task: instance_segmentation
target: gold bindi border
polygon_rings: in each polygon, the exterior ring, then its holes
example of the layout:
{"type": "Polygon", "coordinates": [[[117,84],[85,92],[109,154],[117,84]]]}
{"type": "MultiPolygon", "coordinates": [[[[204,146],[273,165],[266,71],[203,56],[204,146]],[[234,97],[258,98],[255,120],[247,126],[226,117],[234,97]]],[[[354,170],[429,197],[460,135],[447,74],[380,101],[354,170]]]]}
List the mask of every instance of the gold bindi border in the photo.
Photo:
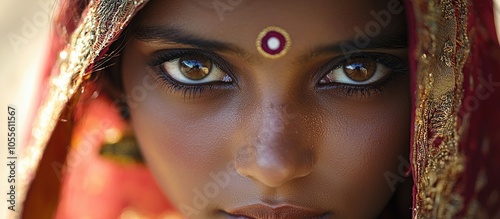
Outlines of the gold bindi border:
{"type": "Polygon", "coordinates": [[[275,26],[269,26],[265,28],[259,33],[259,34],[256,40],[256,47],[260,54],[267,58],[273,59],[277,59],[283,57],[287,53],[291,46],[292,42],[289,34],[282,28],[275,26]],[[282,51],[276,55],[272,55],[268,53],[262,49],[262,40],[269,31],[274,31],[278,32],[284,36],[286,40],[285,45],[282,51]]]}

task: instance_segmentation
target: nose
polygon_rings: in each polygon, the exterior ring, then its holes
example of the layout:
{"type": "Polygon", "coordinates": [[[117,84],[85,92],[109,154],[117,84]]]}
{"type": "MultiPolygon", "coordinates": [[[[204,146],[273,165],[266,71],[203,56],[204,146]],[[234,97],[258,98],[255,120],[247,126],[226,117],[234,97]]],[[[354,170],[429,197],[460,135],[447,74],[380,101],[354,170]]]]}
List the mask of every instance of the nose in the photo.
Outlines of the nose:
{"type": "Polygon", "coordinates": [[[251,124],[254,128],[253,135],[247,143],[238,149],[236,159],[236,169],[239,174],[243,176],[252,178],[270,187],[278,187],[294,179],[306,176],[312,171],[314,164],[313,144],[307,144],[307,131],[301,130],[303,118],[298,114],[286,109],[285,107],[271,104],[254,114],[251,124]]]}

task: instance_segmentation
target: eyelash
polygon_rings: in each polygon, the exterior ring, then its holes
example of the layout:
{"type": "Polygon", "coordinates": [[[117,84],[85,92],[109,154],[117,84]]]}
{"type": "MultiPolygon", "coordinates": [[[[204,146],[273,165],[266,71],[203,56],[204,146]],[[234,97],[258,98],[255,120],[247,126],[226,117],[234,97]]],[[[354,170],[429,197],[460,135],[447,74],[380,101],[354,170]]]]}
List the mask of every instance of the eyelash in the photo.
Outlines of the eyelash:
{"type": "MultiPolygon", "coordinates": [[[[354,59],[367,58],[372,60],[378,64],[381,64],[393,71],[387,76],[377,83],[363,86],[356,86],[344,84],[332,84],[316,85],[321,89],[334,89],[338,91],[343,95],[351,97],[351,96],[368,97],[382,92],[388,82],[390,82],[393,78],[393,77],[407,73],[409,69],[407,63],[396,56],[384,53],[372,52],[360,52],[336,57],[328,62],[327,64],[320,68],[319,72],[326,72],[328,73],[332,70],[343,67],[343,63],[350,59],[354,59]]],[[[323,78],[326,74],[322,74],[323,78]]]]}
{"type": "MultiPolygon", "coordinates": [[[[184,84],[173,79],[161,70],[159,66],[163,63],[179,58],[185,55],[203,55],[210,59],[212,63],[234,79],[231,69],[233,69],[231,65],[218,55],[213,53],[194,49],[185,49],[181,50],[172,50],[157,52],[148,63],[149,66],[155,68],[155,83],[159,85],[164,89],[172,93],[182,92],[185,99],[199,97],[206,89],[210,90],[214,88],[227,88],[233,85],[237,81],[230,83],[219,82],[194,85],[184,84]]],[[[371,52],[365,52],[361,53],[355,53],[347,55],[350,59],[367,58],[371,59],[375,62],[384,65],[393,72],[379,82],[374,84],[363,86],[356,86],[344,84],[330,84],[316,85],[321,89],[334,89],[338,91],[343,95],[348,96],[355,96],[366,97],[377,94],[382,92],[388,82],[394,77],[408,72],[408,64],[396,56],[383,53],[371,52]]],[[[326,74],[322,74],[321,78],[326,76],[331,70],[344,67],[341,65],[348,60],[346,56],[338,56],[319,69],[319,72],[327,72],[326,74]]]]}
{"type": "Polygon", "coordinates": [[[160,69],[161,64],[181,57],[185,55],[203,55],[210,59],[212,63],[234,79],[231,73],[232,66],[228,63],[222,58],[215,54],[210,52],[201,51],[194,49],[184,49],[182,50],[175,50],[161,51],[153,55],[152,59],[148,63],[149,66],[155,68],[155,84],[162,86],[160,87],[172,93],[182,92],[184,97],[189,99],[201,96],[201,95],[206,89],[210,90],[216,87],[227,87],[232,85],[226,83],[210,83],[195,85],[184,84],[173,79],[160,69]]]}
{"type": "Polygon", "coordinates": [[[213,88],[214,84],[195,85],[197,86],[181,84],[181,83],[175,81],[168,76],[165,76],[161,74],[157,74],[155,77],[155,82],[156,84],[161,86],[161,88],[173,93],[176,93],[182,91],[184,98],[188,98],[189,99],[201,96],[202,93],[207,89],[209,90],[213,88]]]}

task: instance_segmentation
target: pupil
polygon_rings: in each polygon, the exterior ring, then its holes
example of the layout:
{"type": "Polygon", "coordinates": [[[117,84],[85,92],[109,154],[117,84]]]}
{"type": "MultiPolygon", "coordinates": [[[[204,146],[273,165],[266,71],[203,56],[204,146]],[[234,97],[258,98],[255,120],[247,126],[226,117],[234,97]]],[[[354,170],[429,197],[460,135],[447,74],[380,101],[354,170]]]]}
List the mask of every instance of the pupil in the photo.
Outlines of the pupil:
{"type": "Polygon", "coordinates": [[[210,73],[212,65],[212,62],[207,58],[202,56],[196,55],[188,55],[181,58],[180,58],[179,62],[181,73],[186,77],[193,80],[199,80],[204,78],[210,73]]]}

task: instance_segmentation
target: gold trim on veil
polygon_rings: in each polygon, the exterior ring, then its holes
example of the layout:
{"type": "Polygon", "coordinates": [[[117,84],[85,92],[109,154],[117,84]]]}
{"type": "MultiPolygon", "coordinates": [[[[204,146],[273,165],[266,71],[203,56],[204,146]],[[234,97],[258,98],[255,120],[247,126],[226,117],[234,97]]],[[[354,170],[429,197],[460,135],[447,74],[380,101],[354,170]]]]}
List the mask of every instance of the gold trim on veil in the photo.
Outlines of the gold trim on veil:
{"type": "Polygon", "coordinates": [[[410,1],[413,5],[415,18],[416,44],[412,54],[416,60],[410,60],[416,62],[416,89],[414,116],[414,131],[411,156],[416,192],[414,200],[413,218],[454,218],[463,207],[462,197],[454,189],[460,175],[464,170],[464,159],[458,148],[461,132],[467,129],[466,120],[459,128],[458,117],[459,110],[462,104],[463,70],[470,51],[470,45],[467,33],[468,15],[468,0],[432,0],[430,1],[410,1]]]}
{"type": "MultiPolygon", "coordinates": [[[[61,113],[71,97],[77,93],[83,80],[90,74],[92,66],[99,57],[102,51],[108,47],[119,35],[129,22],[133,16],[148,0],[91,0],[80,23],[77,28],[72,34],[68,45],[60,54],[58,67],[54,69],[58,75],[50,79],[49,91],[48,95],[37,116],[32,134],[32,140],[21,157],[19,167],[19,182],[18,186],[19,198],[18,202],[20,207],[16,212],[22,212],[22,207],[32,180],[35,176],[38,164],[39,164],[48,142],[55,127],[60,120],[61,113]]],[[[12,214],[11,217],[19,217],[22,215],[16,215],[12,214]]]]}

